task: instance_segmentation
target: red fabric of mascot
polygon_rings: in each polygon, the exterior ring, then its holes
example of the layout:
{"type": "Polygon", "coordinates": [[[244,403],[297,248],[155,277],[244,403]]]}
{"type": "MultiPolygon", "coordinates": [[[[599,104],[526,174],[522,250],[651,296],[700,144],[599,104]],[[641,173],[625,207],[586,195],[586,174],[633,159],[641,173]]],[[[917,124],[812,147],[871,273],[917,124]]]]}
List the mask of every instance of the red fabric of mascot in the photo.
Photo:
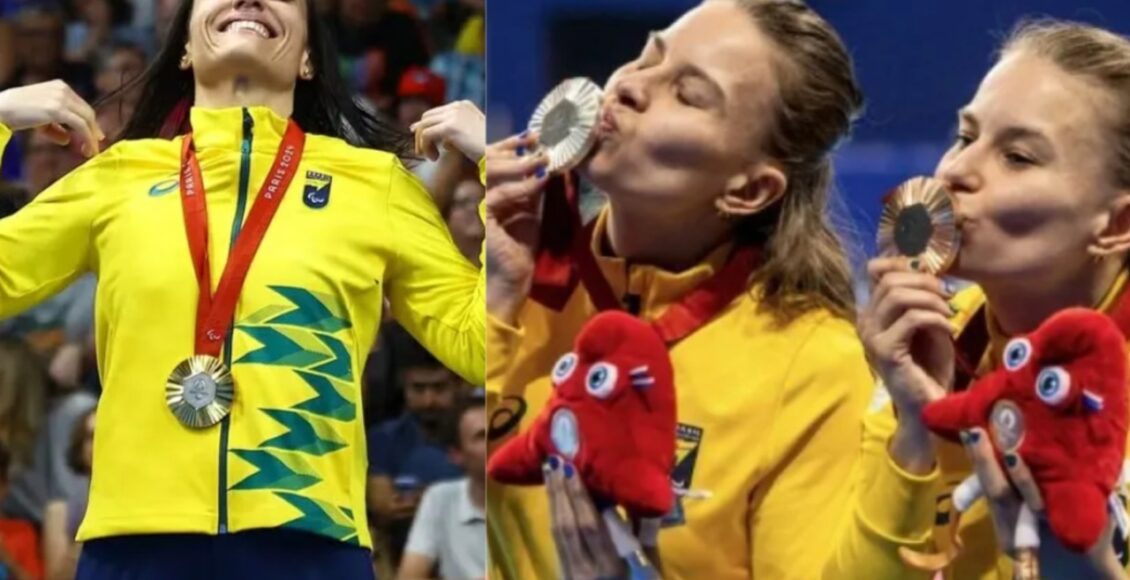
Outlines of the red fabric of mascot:
{"type": "Polygon", "coordinates": [[[623,506],[629,513],[641,517],[660,517],[671,510],[675,498],[669,477],[675,458],[676,411],[673,370],[666,345],[650,324],[619,311],[607,311],[592,318],[575,340],[575,351],[561,357],[552,370],[554,390],[546,406],[526,431],[504,443],[488,461],[488,475],[501,483],[531,485],[543,483],[542,465],[549,455],[559,455],[574,463],[587,489],[597,498],[623,506]]]}
{"type": "Polygon", "coordinates": [[[1107,500],[1120,475],[1126,446],[1128,416],[1126,339],[1109,317],[1093,310],[1073,308],[1054,314],[1029,336],[1012,339],[1004,349],[1000,368],[977,381],[971,388],[927,405],[923,411],[923,420],[934,432],[954,438],[960,430],[983,426],[990,433],[998,461],[1003,461],[1003,452],[1015,451],[1029,468],[1044,501],[1048,526],[1065,547],[1080,553],[1097,543],[1106,523],[1107,500]]]}

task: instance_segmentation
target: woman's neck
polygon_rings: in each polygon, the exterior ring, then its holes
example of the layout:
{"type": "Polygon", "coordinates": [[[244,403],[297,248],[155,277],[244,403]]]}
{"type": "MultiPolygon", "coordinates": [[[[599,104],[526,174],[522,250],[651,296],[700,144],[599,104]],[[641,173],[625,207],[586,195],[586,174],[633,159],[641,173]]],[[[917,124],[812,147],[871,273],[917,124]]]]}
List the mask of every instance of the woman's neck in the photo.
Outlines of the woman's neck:
{"type": "Polygon", "coordinates": [[[652,265],[675,273],[691,268],[699,263],[728,237],[731,226],[711,208],[698,212],[682,212],[677,215],[665,215],[655,210],[663,206],[657,203],[639,204],[618,203],[610,199],[610,209],[607,221],[607,237],[613,254],[630,261],[652,265]]]}
{"type": "Polygon", "coordinates": [[[253,82],[246,77],[238,77],[215,85],[205,85],[198,83],[195,90],[195,105],[206,108],[222,108],[263,106],[272,110],[282,118],[289,118],[293,111],[294,93],[293,89],[281,90],[253,82]]]}
{"type": "Polygon", "coordinates": [[[1046,319],[1059,310],[1071,307],[1097,307],[1114,283],[1124,266],[1121,258],[1110,258],[1094,263],[1090,263],[1073,275],[1046,279],[1050,282],[1035,284],[1030,281],[1004,281],[998,284],[992,283],[982,284],[992,315],[1003,332],[1010,336],[1032,332],[1046,319]]]}

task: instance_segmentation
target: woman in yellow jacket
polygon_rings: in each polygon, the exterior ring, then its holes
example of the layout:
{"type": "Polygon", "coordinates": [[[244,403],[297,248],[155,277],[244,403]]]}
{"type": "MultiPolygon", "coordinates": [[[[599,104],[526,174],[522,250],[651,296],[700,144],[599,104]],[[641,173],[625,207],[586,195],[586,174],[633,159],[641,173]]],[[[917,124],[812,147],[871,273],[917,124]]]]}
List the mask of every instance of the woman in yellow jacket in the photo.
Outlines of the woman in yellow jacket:
{"type": "MultiPolygon", "coordinates": [[[[727,579],[815,578],[832,542],[833,523],[844,518],[870,384],[868,369],[852,324],[854,309],[851,274],[843,246],[829,225],[830,151],[846,133],[862,101],[847,51],[828,23],[798,1],[710,0],[651,37],[639,57],[620,68],[606,84],[601,139],[581,171],[608,197],[589,244],[599,270],[624,308],[652,321],[751,244],[765,256],[741,293],[707,323],[672,347],[678,405],[677,456],[672,482],[678,489],[709,492],[709,499],[682,498],[658,535],[665,577],[727,579]]],[[[543,406],[552,388],[547,374],[597,308],[586,292],[577,288],[558,306],[528,297],[533,277],[539,199],[546,181],[543,156],[520,154],[519,149],[536,147],[535,138],[519,135],[488,148],[488,401],[495,440],[525,427],[543,406]]],[[[559,573],[544,489],[509,487],[491,483],[488,492],[491,558],[501,578],[553,578],[559,573]]]]}
{"type": "MultiPolygon", "coordinates": [[[[78,578],[371,578],[365,496],[366,457],[360,378],[387,297],[397,320],[448,365],[472,383],[482,383],[484,371],[484,277],[460,255],[428,193],[398,159],[410,150],[409,140],[358,107],[338,75],[330,43],[308,1],[196,0],[181,3],[168,42],[142,80],[142,104],[118,143],[57,182],[21,211],[0,223],[0,317],[28,308],[90,270],[98,275],[96,314],[97,354],[104,391],[99,405],[89,506],[77,538],[85,543],[78,578]]],[[[56,136],[67,129],[93,154],[100,134],[92,111],[59,82],[0,93],[0,145],[16,130],[46,125],[56,136]]],[[[456,103],[428,116],[419,129],[426,150],[448,141],[476,160],[482,156],[484,126],[478,111],[456,103]]]]}
{"type": "MultiPolygon", "coordinates": [[[[864,476],[854,507],[854,530],[839,547],[843,554],[870,551],[869,559],[832,561],[828,578],[927,579],[931,575],[903,567],[896,552],[899,547],[941,552],[950,546],[948,524],[954,514],[950,495],[958,483],[975,471],[991,500],[977,504],[962,518],[959,531],[966,547],[944,576],[958,580],[1013,578],[1012,526],[1020,501],[1010,482],[1023,489],[1031,482],[1019,460],[1006,473],[996,465],[987,435],[977,429],[964,436],[965,446],[932,438],[919,419],[922,405],[942,395],[954,380],[955,352],[950,333],[980,333],[985,339],[973,351],[957,353],[984,373],[998,366],[1008,338],[1030,332],[1054,312],[1075,305],[1109,310],[1126,298],[1126,260],[1130,245],[1130,40],[1098,28],[1068,22],[1048,21],[1021,25],[1005,43],[999,60],[983,80],[971,102],[960,110],[956,142],[939,163],[936,174],[955,194],[963,228],[963,244],[952,274],[978,284],[956,295],[946,284],[903,260],[877,259],[869,267],[875,286],[859,328],[885,388],[866,421],[864,476]]],[[[1126,529],[1115,529],[1113,517],[1106,536],[1086,555],[1071,555],[1042,534],[1040,565],[1046,578],[1124,578],[1128,555],[1126,529]]],[[[962,349],[976,341],[961,340],[962,349]]]]}

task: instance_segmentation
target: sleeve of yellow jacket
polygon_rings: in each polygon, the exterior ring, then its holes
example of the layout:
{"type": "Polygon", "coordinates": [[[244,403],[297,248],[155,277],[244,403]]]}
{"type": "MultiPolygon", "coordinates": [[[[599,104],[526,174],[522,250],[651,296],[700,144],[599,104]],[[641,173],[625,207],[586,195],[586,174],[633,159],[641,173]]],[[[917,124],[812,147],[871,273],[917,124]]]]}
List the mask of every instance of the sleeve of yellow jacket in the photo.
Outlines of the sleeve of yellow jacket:
{"type": "Polygon", "coordinates": [[[391,303],[393,315],[402,326],[442,362],[472,384],[484,384],[485,350],[485,270],[481,268],[477,271],[458,250],[442,217],[428,193],[416,177],[396,161],[392,172],[388,201],[388,226],[396,248],[395,257],[386,276],[386,293],[391,303]]]}
{"type": "MultiPolygon", "coordinates": [[[[0,221],[0,318],[6,318],[29,308],[63,289],[79,276],[93,268],[92,247],[93,224],[97,211],[99,168],[105,166],[99,161],[90,161],[57,181],[18,212],[0,221]]],[[[6,146],[11,136],[11,131],[0,124],[0,152],[6,146]]]]}
{"type": "Polygon", "coordinates": [[[780,459],[752,493],[749,517],[751,579],[807,579],[818,578],[836,534],[837,524],[845,517],[850,493],[849,482],[857,461],[860,422],[868,403],[870,375],[853,328],[842,319],[828,319],[817,325],[795,355],[782,390],[779,409],[768,435],[771,443],[768,452],[780,459]]]}
{"type": "Polygon", "coordinates": [[[941,479],[937,466],[930,474],[917,475],[906,472],[895,463],[887,449],[897,424],[890,402],[881,400],[865,417],[861,459],[857,476],[854,481],[850,513],[843,523],[835,549],[822,577],[828,579],[895,580],[927,580],[931,575],[904,566],[898,555],[899,547],[906,546],[920,551],[925,549],[931,537],[935,514],[934,506],[941,479]]]}

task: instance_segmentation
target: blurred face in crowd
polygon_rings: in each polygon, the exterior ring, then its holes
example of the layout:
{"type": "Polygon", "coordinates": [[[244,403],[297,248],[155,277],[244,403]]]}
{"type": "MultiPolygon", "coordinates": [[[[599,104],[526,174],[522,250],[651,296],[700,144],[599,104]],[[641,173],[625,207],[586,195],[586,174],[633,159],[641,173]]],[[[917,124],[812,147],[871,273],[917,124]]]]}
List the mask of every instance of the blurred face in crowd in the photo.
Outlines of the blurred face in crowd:
{"type": "Polygon", "coordinates": [[[177,8],[182,0],[156,0],[154,19],[158,43],[163,44],[167,35],[169,27],[173,20],[177,8]]]}
{"type": "Polygon", "coordinates": [[[484,195],[483,186],[476,180],[468,180],[461,181],[454,193],[447,221],[449,228],[458,248],[470,261],[477,261],[479,256],[481,244],[485,235],[485,231],[481,221],[478,216],[477,208],[484,195]]]}
{"type": "Polygon", "coordinates": [[[402,370],[402,377],[406,408],[429,428],[434,428],[442,421],[443,413],[453,407],[460,382],[451,370],[441,367],[410,367],[402,370]]]}
{"type": "Polygon", "coordinates": [[[61,63],[62,57],[64,24],[62,18],[57,14],[36,10],[23,13],[15,25],[16,48],[20,61],[31,73],[53,74],[61,63]]]}
{"type": "Polygon", "coordinates": [[[83,21],[91,25],[103,26],[107,26],[111,25],[112,15],[110,4],[108,0],[77,0],[77,4],[78,12],[83,21]]]}
{"type": "Polygon", "coordinates": [[[303,69],[311,64],[308,49],[307,0],[195,0],[189,24],[189,41],[187,49],[197,82],[207,86],[226,83],[240,76],[252,77],[258,82],[274,87],[293,87],[303,69]]]}
{"type": "Polygon", "coordinates": [[[984,284],[1021,281],[1043,281],[1050,270],[1072,277],[1088,258],[1087,249],[1104,229],[1112,206],[1123,193],[1115,182],[1109,135],[1118,106],[1113,96],[1041,56],[1020,50],[1006,53],[983,80],[972,101],[959,112],[958,138],[937,166],[936,175],[954,191],[962,220],[962,248],[953,274],[984,284]]]}
{"type": "Polygon", "coordinates": [[[485,468],[487,453],[486,430],[486,416],[484,408],[479,407],[470,409],[464,412],[461,418],[459,427],[460,447],[452,452],[453,462],[462,467],[468,476],[481,479],[485,477],[485,468]]]}
{"type": "Polygon", "coordinates": [[[765,142],[770,123],[760,121],[773,119],[779,92],[773,65],[778,56],[776,48],[746,11],[733,2],[704,2],[681,17],[669,27],[652,35],[637,58],[616,70],[606,84],[600,140],[583,171],[613,200],[634,199],[663,204],[674,213],[696,213],[705,204],[712,204],[733,177],[747,174],[751,166],[768,162],[756,144],[765,142]]]}
{"type": "Polygon", "coordinates": [[[384,0],[340,0],[339,18],[343,23],[355,25],[370,23],[386,3],[384,0]]]}
{"type": "Polygon", "coordinates": [[[132,79],[141,74],[144,70],[146,63],[144,55],[138,50],[130,48],[120,48],[113,51],[100,66],[96,80],[97,89],[100,97],[110,94],[132,79]]]}
{"type": "Polygon", "coordinates": [[[31,133],[24,159],[24,176],[30,194],[33,198],[57,180],[78,166],[82,162],[82,157],[74,153],[70,147],[62,147],[54,143],[43,133],[38,131],[31,133]]]}

